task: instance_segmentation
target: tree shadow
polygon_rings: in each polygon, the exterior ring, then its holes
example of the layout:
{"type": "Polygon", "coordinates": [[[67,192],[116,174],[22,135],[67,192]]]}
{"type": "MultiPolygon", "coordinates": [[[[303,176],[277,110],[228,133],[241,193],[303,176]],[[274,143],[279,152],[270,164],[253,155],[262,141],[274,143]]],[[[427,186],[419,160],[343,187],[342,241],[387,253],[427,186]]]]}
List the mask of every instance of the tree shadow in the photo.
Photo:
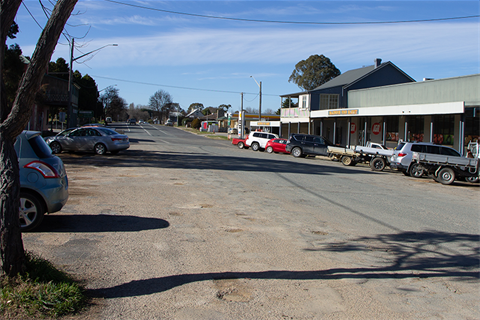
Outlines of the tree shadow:
{"type": "Polygon", "coordinates": [[[34,230],[33,233],[48,232],[58,232],[90,233],[113,232],[136,232],[140,231],[161,229],[169,227],[169,222],[165,220],[156,218],[146,218],[142,217],[107,214],[91,215],[69,215],[53,214],[51,215],[46,215],[41,225],[34,230]]]}
{"type": "Polygon", "coordinates": [[[171,275],[163,277],[132,281],[112,287],[89,290],[89,295],[108,298],[131,297],[163,292],[188,283],[221,279],[238,279],[242,278],[257,279],[304,280],[366,279],[391,279],[448,277],[458,281],[476,281],[480,278],[479,269],[479,235],[426,231],[428,232],[403,232],[395,234],[384,234],[373,237],[363,237],[341,243],[326,243],[322,249],[304,249],[310,251],[326,251],[342,253],[346,253],[355,251],[368,254],[375,250],[390,258],[388,263],[380,263],[376,266],[360,268],[337,268],[307,271],[275,270],[244,272],[219,272],[171,275]]]}

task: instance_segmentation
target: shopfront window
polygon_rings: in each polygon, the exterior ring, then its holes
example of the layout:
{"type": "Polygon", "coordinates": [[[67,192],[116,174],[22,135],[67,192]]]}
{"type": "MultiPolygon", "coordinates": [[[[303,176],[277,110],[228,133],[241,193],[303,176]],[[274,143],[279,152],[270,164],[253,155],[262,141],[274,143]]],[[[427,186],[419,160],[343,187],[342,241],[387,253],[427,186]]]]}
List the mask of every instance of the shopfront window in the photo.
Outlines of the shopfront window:
{"type": "Polygon", "coordinates": [[[435,144],[448,145],[454,145],[454,115],[435,115],[433,118],[434,134],[433,141],[435,144]]]}
{"type": "Polygon", "coordinates": [[[408,131],[408,135],[409,141],[413,141],[422,142],[424,141],[424,117],[422,116],[410,116],[407,118],[408,126],[407,124],[408,131]]]}
{"type": "Polygon", "coordinates": [[[387,116],[389,117],[385,117],[386,127],[386,139],[387,141],[398,142],[399,138],[399,118],[395,116],[387,116]]]}
{"type": "Polygon", "coordinates": [[[479,141],[480,135],[480,107],[475,107],[477,108],[466,108],[465,111],[465,146],[467,146],[469,142],[474,141],[479,141]]]}

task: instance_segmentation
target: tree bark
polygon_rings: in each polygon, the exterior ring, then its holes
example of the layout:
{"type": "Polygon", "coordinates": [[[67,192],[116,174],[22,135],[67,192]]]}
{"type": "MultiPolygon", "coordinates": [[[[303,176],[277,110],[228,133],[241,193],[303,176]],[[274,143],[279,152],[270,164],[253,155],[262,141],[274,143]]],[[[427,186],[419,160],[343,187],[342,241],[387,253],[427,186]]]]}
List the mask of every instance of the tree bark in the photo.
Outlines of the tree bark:
{"type": "MultiPolygon", "coordinates": [[[[36,93],[40,88],[41,83],[51,57],[65,25],[78,0],[58,0],[36,46],[30,63],[22,78],[11,110],[8,110],[3,94],[0,98],[1,121],[0,126],[0,243],[1,271],[8,276],[15,276],[19,273],[23,273],[25,269],[25,258],[18,217],[19,207],[20,183],[18,161],[14,148],[14,143],[16,138],[26,126],[31,115],[36,93]]],[[[3,73],[4,50],[6,42],[6,33],[12,23],[22,0],[0,0],[1,50],[0,74],[2,89],[4,84],[3,73]]]]}

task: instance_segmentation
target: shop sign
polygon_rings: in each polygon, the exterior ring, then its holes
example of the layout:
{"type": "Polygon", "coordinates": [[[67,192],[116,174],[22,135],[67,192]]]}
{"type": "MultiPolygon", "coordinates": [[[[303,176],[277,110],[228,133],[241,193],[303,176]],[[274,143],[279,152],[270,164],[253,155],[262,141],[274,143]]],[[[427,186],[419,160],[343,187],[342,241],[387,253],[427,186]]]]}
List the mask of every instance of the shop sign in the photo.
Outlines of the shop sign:
{"type": "Polygon", "coordinates": [[[336,110],[328,111],[328,115],[350,115],[354,114],[354,115],[358,114],[358,109],[352,109],[350,110],[336,110]]]}
{"type": "Polygon", "coordinates": [[[381,130],[381,126],[380,123],[374,123],[372,126],[372,132],[375,136],[376,135],[380,134],[381,130]]]}
{"type": "Polygon", "coordinates": [[[270,126],[270,122],[257,122],[257,126],[270,126]]]}

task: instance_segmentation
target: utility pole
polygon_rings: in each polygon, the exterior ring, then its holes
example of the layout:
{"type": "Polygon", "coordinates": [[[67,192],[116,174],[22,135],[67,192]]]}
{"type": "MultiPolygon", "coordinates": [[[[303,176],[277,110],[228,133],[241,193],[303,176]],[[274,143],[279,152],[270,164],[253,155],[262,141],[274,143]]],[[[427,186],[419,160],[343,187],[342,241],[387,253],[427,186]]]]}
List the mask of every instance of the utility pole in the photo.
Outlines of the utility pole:
{"type": "Polygon", "coordinates": [[[261,116],[262,100],[262,81],[260,81],[259,84],[259,121],[261,121],[261,116]]]}
{"type": "Polygon", "coordinates": [[[244,137],[244,119],[243,102],[243,97],[244,93],[242,91],[241,94],[241,108],[238,121],[239,121],[240,125],[240,138],[243,139],[244,137]]]}

